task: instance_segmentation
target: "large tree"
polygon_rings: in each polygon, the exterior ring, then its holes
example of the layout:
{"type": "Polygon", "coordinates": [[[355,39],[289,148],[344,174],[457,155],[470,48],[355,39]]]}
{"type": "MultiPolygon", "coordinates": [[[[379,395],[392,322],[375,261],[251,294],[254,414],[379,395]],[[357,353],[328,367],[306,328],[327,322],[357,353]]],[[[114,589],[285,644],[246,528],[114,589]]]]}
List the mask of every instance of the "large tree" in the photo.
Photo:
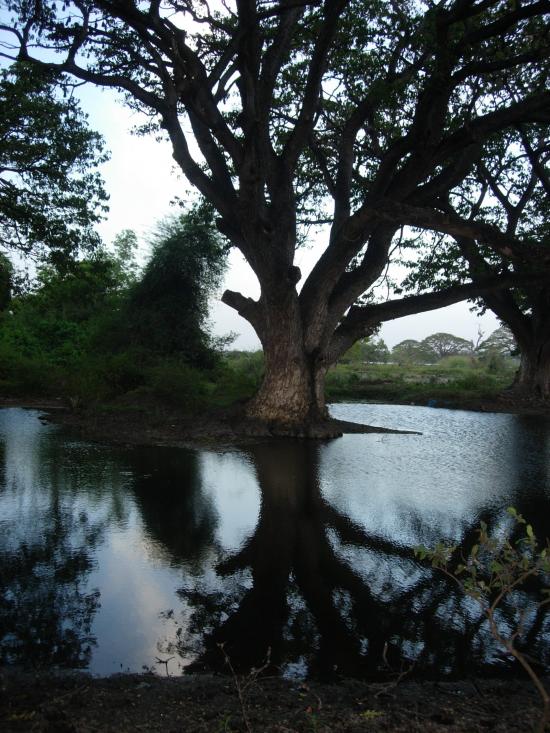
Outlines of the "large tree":
{"type": "Polygon", "coordinates": [[[7,252],[13,251],[58,264],[79,250],[93,248],[100,243],[94,227],[106,209],[106,194],[96,166],[105,160],[102,139],[87,126],[86,119],[75,98],[69,94],[64,97],[57,88],[59,80],[51,71],[20,62],[0,73],[0,248],[7,252]]]}
{"type": "Polygon", "coordinates": [[[442,332],[438,332],[427,337],[423,340],[422,345],[427,348],[434,351],[438,359],[442,359],[448,356],[471,354],[474,348],[472,342],[452,334],[442,332]]]}
{"type": "MultiPolygon", "coordinates": [[[[35,60],[79,79],[124,90],[130,102],[150,115],[151,127],[161,127],[172,142],[174,157],[186,177],[219,212],[218,227],[248,260],[262,287],[258,301],[227,290],[222,299],[252,324],[265,348],[265,381],[247,409],[249,417],[287,424],[291,431],[302,433],[307,425],[325,417],[324,376],[329,365],[382,320],[443,305],[506,283],[508,275],[501,275],[387,303],[357,305],[357,300],[374,284],[388,264],[393,237],[407,220],[423,217],[422,226],[441,227],[447,220],[432,203],[460,183],[494,135],[515,125],[549,122],[547,0],[528,0],[520,5],[499,0],[452,0],[388,3],[371,0],[239,0],[212,8],[202,0],[31,3],[9,2],[14,18],[4,23],[4,56],[35,60]],[[302,275],[294,263],[295,251],[310,224],[329,223],[324,251],[298,291],[302,275]],[[512,88],[515,99],[501,93],[512,88]]],[[[482,237],[493,247],[521,250],[524,243],[485,226],[482,237]]],[[[456,230],[472,225],[457,217],[456,230]]]]}
{"type": "MultiPolygon", "coordinates": [[[[520,273],[537,269],[550,256],[550,136],[547,128],[519,126],[498,136],[454,195],[437,203],[441,211],[447,214],[449,221],[462,216],[473,224],[475,231],[455,233],[453,237],[442,237],[436,242],[424,242],[420,257],[416,259],[408,283],[422,288],[447,287],[453,283],[482,279],[504,273],[520,273]],[[502,238],[520,237],[526,245],[514,253],[504,246],[501,250],[488,247],[482,237],[476,237],[475,227],[498,227],[502,238]]],[[[481,308],[489,307],[511,331],[521,354],[521,360],[515,383],[517,388],[526,395],[547,400],[550,396],[550,283],[546,278],[527,287],[512,287],[484,293],[481,308]]]]}

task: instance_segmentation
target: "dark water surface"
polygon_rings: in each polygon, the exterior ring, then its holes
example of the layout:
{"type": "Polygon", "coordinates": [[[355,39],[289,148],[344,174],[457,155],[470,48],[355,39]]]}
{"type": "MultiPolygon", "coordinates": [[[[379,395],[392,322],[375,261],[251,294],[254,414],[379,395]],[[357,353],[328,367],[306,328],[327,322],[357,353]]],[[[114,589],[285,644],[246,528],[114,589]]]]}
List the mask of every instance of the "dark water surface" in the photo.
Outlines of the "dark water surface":
{"type": "MultiPolygon", "coordinates": [[[[416,672],[430,675],[506,671],[510,663],[493,644],[475,603],[466,601],[444,577],[415,562],[414,545],[433,545],[439,540],[472,543],[481,518],[497,533],[510,525],[505,509],[512,504],[529,519],[540,537],[550,536],[550,421],[540,418],[413,407],[352,404],[332,407],[338,417],[396,428],[420,430],[422,435],[351,435],[326,443],[291,441],[266,442],[243,449],[224,450],[111,447],[74,440],[57,427],[41,423],[37,411],[0,409],[0,664],[86,668],[97,674],[151,668],[174,673],[185,669],[222,669],[221,642],[237,670],[261,664],[270,648],[272,661],[286,674],[329,675],[335,673],[375,676],[386,661],[397,671],[414,662],[416,672]]],[[[550,618],[534,613],[527,594],[518,593],[513,604],[525,606],[526,641],[530,651],[550,667],[550,618]]],[[[509,624],[508,609],[504,607],[501,624],[509,624]]]]}

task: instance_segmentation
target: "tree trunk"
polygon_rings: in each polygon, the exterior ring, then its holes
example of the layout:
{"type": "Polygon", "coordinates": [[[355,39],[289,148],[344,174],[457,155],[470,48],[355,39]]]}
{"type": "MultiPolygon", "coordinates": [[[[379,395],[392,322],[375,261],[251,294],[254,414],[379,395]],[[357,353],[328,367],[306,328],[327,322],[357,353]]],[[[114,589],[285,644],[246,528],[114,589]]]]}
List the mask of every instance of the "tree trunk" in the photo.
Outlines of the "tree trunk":
{"type": "Polygon", "coordinates": [[[550,398],[550,286],[526,288],[522,293],[523,311],[518,304],[518,301],[512,290],[505,290],[485,295],[484,300],[493,311],[511,330],[519,347],[521,354],[520,366],[516,373],[513,386],[515,390],[522,393],[524,397],[547,400],[550,398]]]}
{"type": "Polygon", "coordinates": [[[302,344],[290,341],[287,337],[282,338],[280,334],[271,334],[268,343],[264,345],[265,373],[263,381],[258,392],[252,400],[248,403],[246,413],[249,418],[277,424],[282,428],[287,427],[286,433],[292,434],[297,430],[300,434],[300,428],[324,421],[328,418],[325,402],[324,391],[325,370],[316,365],[314,358],[306,354],[302,344]]]}
{"type": "Polygon", "coordinates": [[[516,375],[514,386],[529,395],[538,399],[548,400],[550,397],[550,342],[545,342],[522,350],[520,365],[516,375]]]}
{"type": "Polygon", "coordinates": [[[326,371],[326,365],[320,363],[316,354],[307,354],[304,342],[304,332],[297,298],[290,298],[286,308],[277,307],[277,309],[265,307],[265,326],[260,334],[265,358],[265,373],[263,381],[258,392],[247,405],[246,414],[248,418],[271,424],[276,431],[290,435],[309,435],[328,420],[324,394],[324,379],[326,371]]]}

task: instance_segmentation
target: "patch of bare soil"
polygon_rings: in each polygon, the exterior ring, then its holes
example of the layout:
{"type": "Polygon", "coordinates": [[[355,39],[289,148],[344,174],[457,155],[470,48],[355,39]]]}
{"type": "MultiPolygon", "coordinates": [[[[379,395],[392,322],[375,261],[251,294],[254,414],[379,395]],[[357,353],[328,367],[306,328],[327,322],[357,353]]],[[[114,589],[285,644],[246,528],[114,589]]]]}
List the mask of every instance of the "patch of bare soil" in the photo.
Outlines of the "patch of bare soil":
{"type": "Polygon", "coordinates": [[[534,415],[550,417],[550,406],[548,402],[535,398],[522,396],[511,391],[500,394],[493,400],[465,401],[461,404],[452,406],[461,409],[489,412],[499,412],[526,415],[534,415]]]}
{"type": "Polygon", "coordinates": [[[244,701],[240,701],[236,680],[229,677],[191,676],[180,678],[160,678],[149,675],[123,675],[106,678],[93,678],[83,674],[31,674],[4,670],[0,675],[0,729],[6,733],[35,731],[39,733],[134,733],[141,732],[176,733],[230,732],[263,733],[391,731],[408,733],[442,731],[446,733],[488,731],[503,732],[532,730],[540,717],[539,700],[527,681],[483,680],[459,682],[403,682],[399,685],[366,683],[350,680],[335,684],[303,683],[271,678],[258,679],[244,691],[244,701]]]}
{"type": "Polygon", "coordinates": [[[345,433],[399,433],[408,432],[332,419],[315,422],[297,430],[291,426],[265,423],[244,418],[242,406],[238,405],[228,409],[207,411],[200,415],[191,416],[163,405],[154,403],[147,405],[118,405],[112,409],[69,410],[51,409],[44,405],[45,419],[65,426],[87,439],[131,445],[161,445],[182,447],[204,443],[214,443],[218,446],[240,444],[279,437],[293,437],[323,439],[338,437],[345,433]]]}

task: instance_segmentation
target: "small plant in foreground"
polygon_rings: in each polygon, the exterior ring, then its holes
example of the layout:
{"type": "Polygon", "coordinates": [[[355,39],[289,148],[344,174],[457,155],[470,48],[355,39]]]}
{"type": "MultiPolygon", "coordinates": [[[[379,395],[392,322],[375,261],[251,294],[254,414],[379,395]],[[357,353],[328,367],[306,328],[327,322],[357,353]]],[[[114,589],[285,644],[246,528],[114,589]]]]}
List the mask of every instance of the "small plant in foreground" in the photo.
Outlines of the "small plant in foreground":
{"type": "Polygon", "coordinates": [[[492,636],[507,653],[514,657],[527,673],[539,693],[543,703],[543,713],[536,729],[538,733],[543,733],[550,718],[550,696],[534,667],[532,660],[517,647],[516,643],[524,630],[525,612],[517,607],[517,620],[514,628],[503,632],[496,617],[497,610],[505,599],[511,600],[511,594],[530,579],[537,577],[544,582],[540,600],[536,604],[538,610],[550,603],[550,541],[544,548],[540,547],[532,527],[515,509],[510,507],[507,511],[523,532],[519,539],[513,539],[513,533],[503,538],[489,536],[486,523],[481,522],[478,532],[478,543],[473,546],[467,556],[462,555],[460,561],[455,561],[457,547],[439,543],[432,549],[417,546],[415,553],[419,559],[430,561],[433,567],[441,571],[459,585],[466,595],[478,602],[488,620],[492,636]]]}
{"type": "Polygon", "coordinates": [[[261,667],[252,669],[246,678],[239,678],[234,668],[230,658],[224,647],[224,643],[220,643],[218,646],[230,671],[232,677],[234,681],[238,697],[244,724],[247,733],[253,733],[253,729],[250,722],[248,715],[247,697],[250,687],[256,684],[259,678],[271,665],[271,648],[268,648],[265,662],[261,667]]]}

